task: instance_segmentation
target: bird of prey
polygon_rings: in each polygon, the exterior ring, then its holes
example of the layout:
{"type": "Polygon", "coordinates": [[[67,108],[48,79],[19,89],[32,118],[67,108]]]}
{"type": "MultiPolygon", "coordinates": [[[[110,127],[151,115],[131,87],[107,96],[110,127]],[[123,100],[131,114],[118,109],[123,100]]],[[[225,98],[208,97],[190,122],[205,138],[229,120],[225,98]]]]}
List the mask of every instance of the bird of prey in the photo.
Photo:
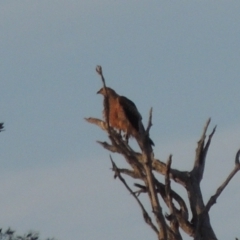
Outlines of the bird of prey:
{"type": "MultiPolygon", "coordinates": [[[[142,134],[145,132],[144,125],[143,127],[142,121],[142,117],[138,110],[136,106],[132,101],[127,98],[123,96],[118,95],[114,90],[108,87],[104,88],[102,88],[96,93],[101,94],[104,96],[104,106],[103,115],[106,122],[108,118],[109,124],[110,126],[126,133],[126,139],[128,140],[129,136],[133,136],[133,137],[137,138],[142,134]],[[107,119],[107,113],[109,114],[107,119]],[[107,107],[109,108],[107,112],[107,107]],[[107,102],[107,98],[108,100],[108,105],[107,102]]],[[[153,141],[149,138],[149,144],[154,145],[153,141]]]]}

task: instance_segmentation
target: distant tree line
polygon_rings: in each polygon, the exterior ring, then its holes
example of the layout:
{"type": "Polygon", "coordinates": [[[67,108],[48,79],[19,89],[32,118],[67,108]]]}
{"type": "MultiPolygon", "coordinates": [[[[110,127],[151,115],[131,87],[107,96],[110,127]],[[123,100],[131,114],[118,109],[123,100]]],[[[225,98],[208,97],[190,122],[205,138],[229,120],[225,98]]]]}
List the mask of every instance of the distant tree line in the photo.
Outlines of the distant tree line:
{"type": "MultiPolygon", "coordinates": [[[[6,231],[2,231],[2,229],[0,229],[0,240],[42,240],[39,237],[39,233],[35,232],[31,232],[31,231],[26,234],[22,235],[23,236],[15,234],[15,231],[10,228],[9,227],[6,231]]],[[[56,240],[53,238],[48,238],[45,240],[56,240]]]]}

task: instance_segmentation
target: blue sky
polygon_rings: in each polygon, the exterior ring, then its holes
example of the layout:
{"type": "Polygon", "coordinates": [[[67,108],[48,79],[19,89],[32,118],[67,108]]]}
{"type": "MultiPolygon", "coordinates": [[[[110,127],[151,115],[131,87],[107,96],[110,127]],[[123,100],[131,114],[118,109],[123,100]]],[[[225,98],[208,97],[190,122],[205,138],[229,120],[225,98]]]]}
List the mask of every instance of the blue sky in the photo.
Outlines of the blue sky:
{"type": "MultiPolygon", "coordinates": [[[[94,126],[87,124],[82,118],[91,116],[100,118],[102,114],[102,97],[95,94],[101,86],[101,82],[95,71],[96,64],[102,65],[107,84],[113,88],[120,94],[128,97],[135,102],[146,124],[150,107],[153,107],[153,126],[151,130],[151,137],[155,143],[155,155],[163,161],[173,153],[173,166],[185,170],[190,170],[193,164],[195,148],[203,127],[208,117],[212,118],[210,130],[217,124],[217,130],[210,150],[202,186],[205,202],[212,195],[234,166],[234,156],[240,145],[240,113],[239,109],[240,69],[240,1],[112,1],[108,0],[32,1],[28,0],[16,1],[0,1],[0,56],[1,78],[0,99],[1,119],[5,124],[6,131],[0,134],[1,158],[0,180],[2,189],[0,225],[6,229],[9,225],[21,233],[31,230],[39,231],[42,237],[55,237],[59,239],[142,239],[155,239],[154,235],[143,222],[140,211],[132,198],[118,181],[114,181],[110,169],[109,153],[96,144],[96,140],[107,140],[106,134],[94,126]]],[[[212,224],[219,239],[233,239],[240,236],[238,220],[240,208],[238,187],[240,178],[236,176],[212,208],[210,215],[212,224]]],[[[119,166],[125,166],[120,157],[113,155],[119,166]]]]}

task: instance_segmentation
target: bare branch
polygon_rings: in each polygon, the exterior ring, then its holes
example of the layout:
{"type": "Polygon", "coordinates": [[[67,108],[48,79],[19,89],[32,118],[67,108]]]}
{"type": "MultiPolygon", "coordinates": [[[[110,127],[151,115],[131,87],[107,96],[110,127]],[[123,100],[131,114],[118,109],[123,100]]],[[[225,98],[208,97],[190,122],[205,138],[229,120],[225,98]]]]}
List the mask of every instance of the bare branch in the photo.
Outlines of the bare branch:
{"type": "Polygon", "coordinates": [[[140,207],[142,211],[143,217],[146,223],[152,228],[154,232],[158,235],[159,232],[155,225],[153,223],[151,219],[141,202],[131,189],[127,184],[123,177],[121,176],[120,172],[115,163],[112,159],[111,155],[110,154],[110,159],[112,163],[112,168],[115,173],[115,176],[119,178],[120,180],[131,194],[135,199],[140,207]]]}
{"type": "Polygon", "coordinates": [[[167,225],[165,221],[159,201],[157,193],[155,186],[154,179],[155,179],[152,172],[152,161],[151,157],[153,152],[149,152],[149,150],[148,146],[144,146],[142,156],[143,154],[143,165],[146,176],[145,180],[144,178],[145,184],[148,188],[148,193],[150,201],[156,220],[157,223],[160,229],[158,238],[163,240],[167,240],[167,225]]]}
{"type": "Polygon", "coordinates": [[[128,144],[127,145],[125,141],[123,141],[122,136],[115,131],[115,130],[110,127],[108,129],[106,122],[105,122],[101,120],[96,118],[91,118],[92,117],[88,118],[84,118],[86,121],[92,124],[94,124],[98,126],[103,130],[108,132],[110,136],[109,137],[112,142],[115,142],[115,146],[109,144],[105,142],[97,141],[98,143],[104,147],[104,148],[113,152],[116,152],[121,153],[121,151],[119,151],[119,146],[120,144],[116,144],[116,140],[119,143],[121,142],[121,146],[124,144],[127,149],[131,151],[133,151],[128,144]]]}
{"type": "MultiPolygon", "coordinates": [[[[185,232],[189,235],[192,236],[194,232],[194,228],[190,222],[188,220],[188,210],[185,202],[184,201],[175,191],[171,190],[171,193],[170,193],[173,199],[179,204],[180,210],[179,210],[175,208],[175,212],[179,225],[182,229],[185,232]]],[[[156,179],[155,178],[155,182],[157,189],[158,193],[160,193],[167,206],[169,207],[169,202],[167,198],[165,189],[166,189],[165,185],[161,183],[156,179]]]]}
{"type": "Polygon", "coordinates": [[[207,130],[209,125],[211,121],[211,118],[209,118],[206,123],[204,127],[204,128],[201,139],[200,140],[200,141],[204,141],[205,139],[207,130]]]}
{"type": "Polygon", "coordinates": [[[209,118],[204,128],[203,133],[200,140],[198,142],[198,146],[196,150],[196,154],[194,166],[192,172],[191,172],[199,182],[202,180],[203,175],[205,167],[205,163],[207,154],[211,141],[212,138],[216,130],[216,125],[213,129],[211,133],[208,138],[206,145],[205,144],[206,133],[209,125],[210,123],[210,118],[209,118]]]}
{"type": "Polygon", "coordinates": [[[208,212],[209,212],[210,208],[216,203],[217,199],[220,195],[222,192],[226,187],[230,181],[234,176],[240,169],[240,164],[237,159],[238,159],[240,154],[240,150],[238,150],[238,151],[235,158],[235,163],[236,163],[234,168],[227,178],[217,190],[215,194],[210,198],[205,208],[205,211],[208,212]]]}
{"type": "Polygon", "coordinates": [[[134,170],[135,177],[136,176],[138,176],[138,178],[143,177],[142,169],[143,169],[142,165],[138,162],[139,153],[134,152],[131,148],[122,138],[122,136],[114,131],[111,131],[111,134],[113,135],[109,136],[109,137],[112,143],[112,145],[106,142],[97,141],[102,147],[114,153],[118,153],[123,155],[124,156],[126,160],[134,170]]]}
{"type": "Polygon", "coordinates": [[[135,179],[140,179],[141,177],[142,176],[138,173],[140,172],[133,171],[133,170],[118,168],[118,171],[123,174],[127,175],[135,179]]]}
{"type": "Polygon", "coordinates": [[[133,192],[138,196],[142,193],[147,193],[148,190],[146,186],[139,184],[136,183],[133,185],[137,187],[141,189],[140,190],[133,192]]]}
{"type": "MultiPolygon", "coordinates": [[[[170,178],[184,186],[186,185],[185,182],[187,181],[187,177],[188,173],[173,169],[170,170],[170,178]]],[[[154,159],[152,162],[152,168],[163,175],[167,174],[166,173],[166,164],[160,161],[161,160],[154,159]]],[[[107,123],[99,119],[90,117],[91,118],[85,118],[86,121],[92,124],[99,126],[102,130],[107,131],[107,123]]],[[[97,141],[100,145],[101,145],[106,149],[112,152],[122,153],[123,152],[118,149],[120,149],[118,144],[112,145],[109,144],[105,142],[97,141]]],[[[138,160],[139,161],[143,163],[143,155],[132,150],[128,144],[126,144],[126,142],[122,140],[122,145],[125,145],[126,148],[131,151],[131,155],[134,155],[138,160]]],[[[112,128],[111,135],[115,134],[115,142],[116,140],[116,135],[121,136],[120,134],[117,134],[112,128]]],[[[120,142],[119,138],[118,137],[118,142],[120,142]]],[[[112,140],[113,138],[114,137],[110,138],[112,140]]]]}
{"type": "MultiPolygon", "coordinates": [[[[177,169],[170,169],[170,178],[172,179],[176,182],[180,184],[185,187],[186,187],[186,184],[189,178],[189,172],[176,170],[177,169]]],[[[159,173],[163,175],[166,175],[166,164],[163,162],[157,159],[154,159],[152,162],[152,166],[153,170],[154,170],[159,173]]]]}
{"type": "Polygon", "coordinates": [[[96,68],[96,72],[101,76],[102,84],[103,82],[103,87],[106,93],[106,95],[104,99],[105,105],[106,117],[106,121],[109,134],[111,135],[109,128],[110,125],[109,124],[109,99],[108,92],[106,88],[107,88],[106,86],[106,82],[104,77],[103,75],[102,68],[99,64],[96,68]]]}
{"type": "Polygon", "coordinates": [[[174,208],[171,195],[170,192],[171,194],[170,177],[170,171],[172,159],[172,155],[170,155],[166,165],[166,169],[165,182],[165,190],[168,202],[169,210],[170,210],[170,214],[174,214],[174,208]]]}
{"type": "Polygon", "coordinates": [[[98,141],[96,142],[98,143],[104,148],[114,153],[121,153],[118,148],[114,146],[109,144],[110,143],[98,141]]]}
{"type": "Polygon", "coordinates": [[[240,164],[239,160],[240,154],[240,149],[239,149],[236,155],[235,159],[235,163],[236,165],[240,164]]]}
{"type": "Polygon", "coordinates": [[[205,155],[206,155],[211,142],[211,140],[216,130],[217,126],[217,124],[213,129],[211,133],[208,138],[208,140],[204,148],[205,155]]]}
{"type": "Polygon", "coordinates": [[[103,130],[107,131],[107,126],[106,122],[103,121],[99,119],[90,117],[88,118],[84,118],[86,121],[92,124],[94,124],[98,126],[103,130]]]}
{"type": "Polygon", "coordinates": [[[204,147],[204,142],[206,137],[206,133],[211,120],[210,118],[209,118],[206,123],[204,127],[202,135],[199,141],[198,140],[198,145],[196,151],[196,155],[195,159],[194,168],[198,167],[201,164],[202,154],[204,147]]]}
{"type": "Polygon", "coordinates": [[[149,118],[147,127],[146,132],[147,137],[149,134],[150,129],[152,125],[152,112],[153,110],[151,106],[149,113],[149,118]]]}
{"type": "Polygon", "coordinates": [[[103,75],[102,68],[99,64],[98,66],[97,64],[96,71],[101,77],[101,79],[103,83],[104,88],[106,88],[106,86],[105,79],[103,75]]]}
{"type": "Polygon", "coordinates": [[[216,127],[218,126],[215,126],[212,131],[208,138],[208,140],[205,146],[204,147],[201,158],[201,164],[199,166],[199,180],[201,180],[202,179],[205,167],[206,158],[209,147],[211,143],[211,140],[216,130],[216,127]]]}
{"type": "Polygon", "coordinates": [[[110,139],[113,145],[111,145],[105,142],[97,141],[100,144],[106,149],[111,151],[121,153],[127,150],[130,151],[134,152],[128,144],[122,138],[121,134],[117,133],[113,128],[107,126],[106,122],[96,118],[85,118],[86,121],[92,124],[94,124],[98,126],[103,130],[108,132],[109,136],[110,139]],[[120,150],[121,148],[121,152],[120,150]]]}
{"type": "MultiPolygon", "coordinates": [[[[180,208],[180,210],[175,209],[181,214],[181,216],[186,220],[188,220],[188,210],[185,202],[184,201],[174,190],[170,189],[170,194],[173,199],[177,202],[180,208]]],[[[167,197],[166,191],[166,187],[163,183],[159,182],[155,177],[155,183],[157,192],[161,195],[162,198],[165,202],[168,207],[169,205],[169,203],[167,197]]],[[[148,190],[149,189],[145,186],[140,184],[135,183],[134,185],[142,190],[141,193],[146,193],[148,190]]]]}
{"type": "Polygon", "coordinates": [[[176,216],[175,212],[175,208],[172,199],[171,190],[170,171],[172,160],[172,155],[170,155],[166,165],[167,170],[166,168],[165,183],[165,190],[167,198],[168,204],[167,204],[169,208],[170,214],[171,215],[166,215],[167,218],[170,222],[170,227],[174,234],[175,234],[177,240],[178,239],[182,239],[179,230],[179,225],[176,216]]]}

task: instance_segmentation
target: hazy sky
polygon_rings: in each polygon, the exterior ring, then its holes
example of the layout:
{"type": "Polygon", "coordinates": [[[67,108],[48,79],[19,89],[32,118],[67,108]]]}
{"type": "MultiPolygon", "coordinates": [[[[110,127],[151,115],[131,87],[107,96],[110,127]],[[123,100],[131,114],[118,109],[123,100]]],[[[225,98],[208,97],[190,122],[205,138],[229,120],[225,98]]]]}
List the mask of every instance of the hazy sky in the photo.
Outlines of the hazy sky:
{"type": "MultiPolygon", "coordinates": [[[[96,144],[96,140],[107,140],[106,134],[96,127],[85,122],[84,117],[102,117],[102,97],[95,94],[101,86],[101,81],[95,70],[96,65],[102,65],[107,84],[113,88],[120,94],[128,97],[135,102],[146,124],[150,107],[153,106],[153,126],[151,130],[151,137],[155,143],[155,156],[165,161],[171,152],[173,156],[173,167],[189,171],[193,164],[195,149],[203,127],[208,117],[212,118],[209,133],[216,124],[217,130],[208,156],[204,178],[202,185],[204,200],[207,201],[227,176],[233,167],[235,154],[240,146],[240,113],[239,108],[240,96],[239,92],[240,86],[240,1],[160,1],[60,0],[22,1],[1,0],[0,5],[0,63],[1,71],[0,104],[1,116],[0,121],[4,121],[6,130],[0,134],[0,157],[1,161],[0,178],[2,196],[0,200],[0,226],[4,228],[10,226],[21,233],[31,230],[39,231],[42,237],[55,237],[61,240],[77,239],[90,240],[96,239],[113,240],[134,239],[143,240],[157,238],[143,221],[140,210],[134,200],[119,181],[113,179],[113,174],[110,169],[109,153],[96,144]]],[[[239,186],[240,176],[236,175],[210,211],[211,222],[218,239],[233,239],[240,236],[239,226],[240,200],[239,186]]],[[[119,166],[125,166],[124,162],[119,156],[113,155],[119,166]]],[[[185,193],[180,187],[179,192],[185,193]]]]}

